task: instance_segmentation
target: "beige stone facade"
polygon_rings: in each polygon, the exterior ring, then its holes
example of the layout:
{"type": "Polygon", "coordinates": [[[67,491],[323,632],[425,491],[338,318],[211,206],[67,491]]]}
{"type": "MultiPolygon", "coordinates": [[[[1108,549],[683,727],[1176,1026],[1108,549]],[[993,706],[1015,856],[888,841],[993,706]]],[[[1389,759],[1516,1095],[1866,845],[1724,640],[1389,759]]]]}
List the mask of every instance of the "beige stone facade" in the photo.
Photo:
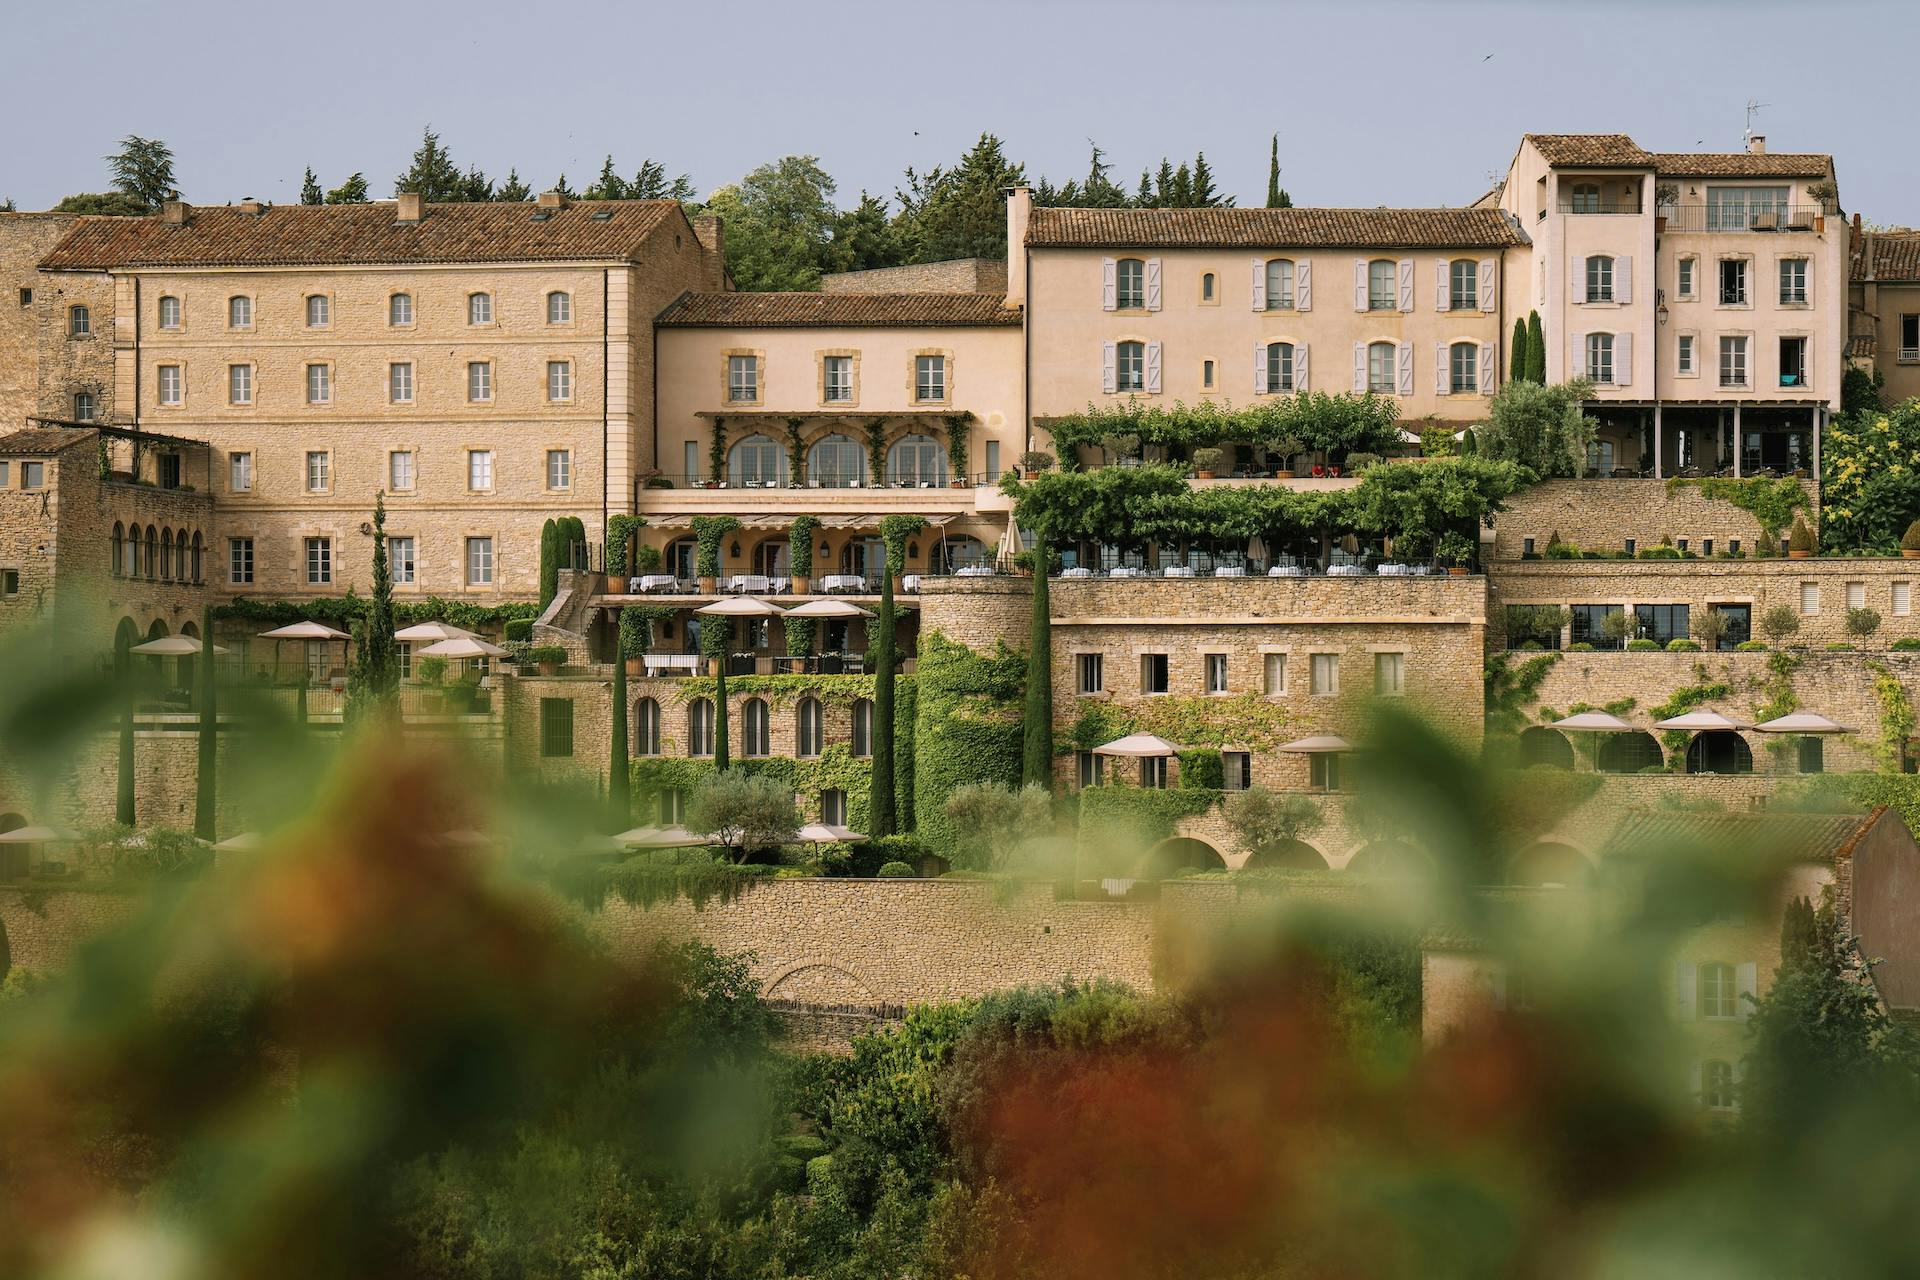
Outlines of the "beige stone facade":
{"type": "MultiPolygon", "coordinates": [[[[1494,520],[1492,553],[1498,560],[1517,560],[1529,555],[1544,555],[1553,536],[1580,550],[1625,553],[1631,540],[1634,551],[1659,547],[1664,540],[1703,556],[1735,552],[1753,553],[1763,530],[1757,517],[1724,499],[1708,498],[1699,487],[1651,479],[1610,478],[1589,480],[1554,480],[1536,484],[1512,496],[1494,520]]],[[[1807,499],[1803,511],[1810,526],[1817,524],[1818,488],[1811,480],[1802,480],[1807,499]]],[[[1769,530],[1783,546],[1788,529],[1769,530]]]]}

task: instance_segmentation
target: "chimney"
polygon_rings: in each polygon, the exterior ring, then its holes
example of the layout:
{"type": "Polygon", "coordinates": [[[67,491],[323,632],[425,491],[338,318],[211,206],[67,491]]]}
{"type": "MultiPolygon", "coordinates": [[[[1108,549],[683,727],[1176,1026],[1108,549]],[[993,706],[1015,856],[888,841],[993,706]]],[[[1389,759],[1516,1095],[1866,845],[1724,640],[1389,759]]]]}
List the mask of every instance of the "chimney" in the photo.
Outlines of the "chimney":
{"type": "Polygon", "coordinates": [[[706,214],[692,218],[691,223],[695,235],[700,244],[703,258],[703,287],[709,291],[722,291],[726,289],[724,254],[724,233],[722,221],[717,215],[706,214]]]}
{"type": "Polygon", "coordinates": [[[397,207],[396,222],[418,224],[424,215],[422,194],[415,192],[398,192],[397,197],[397,207]]]}
{"type": "Polygon", "coordinates": [[[537,199],[537,208],[549,210],[557,210],[565,207],[565,199],[558,191],[551,190],[540,193],[537,199]]]}
{"type": "Polygon", "coordinates": [[[239,211],[248,215],[259,215],[263,209],[263,204],[251,195],[243,199],[238,206],[239,211]]]}
{"type": "Polygon", "coordinates": [[[162,219],[168,226],[185,226],[190,219],[191,207],[187,202],[175,199],[164,202],[162,206],[162,219]]]}
{"type": "Polygon", "coordinates": [[[1007,197],[1007,225],[1008,249],[1006,303],[1010,308],[1024,305],[1027,294],[1025,240],[1033,207],[1033,193],[1030,187],[1018,186],[1009,189],[1007,197]]]}
{"type": "Polygon", "coordinates": [[[1754,155],[1766,155],[1766,135],[1755,135],[1749,135],[1747,142],[1747,152],[1754,155]]]}

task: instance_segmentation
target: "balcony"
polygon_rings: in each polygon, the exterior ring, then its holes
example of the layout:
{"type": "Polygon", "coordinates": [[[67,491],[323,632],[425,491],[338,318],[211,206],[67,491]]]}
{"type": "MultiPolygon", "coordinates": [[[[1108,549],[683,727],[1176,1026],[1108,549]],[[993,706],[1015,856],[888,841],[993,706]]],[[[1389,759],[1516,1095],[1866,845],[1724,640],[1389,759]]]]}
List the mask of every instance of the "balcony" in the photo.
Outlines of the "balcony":
{"type": "Polygon", "coordinates": [[[1663,207],[1660,213],[1666,231],[1718,233],[1753,232],[1765,233],[1794,232],[1812,233],[1824,229],[1825,210],[1821,206],[1715,207],[1692,205],[1663,207]]]}
{"type": "Polygon", "coordinates": [[[1557,210],[1564,215],[1638,215],[1645,211],[1640,200],[1592,200],[1562,199],[1557,210]]]}

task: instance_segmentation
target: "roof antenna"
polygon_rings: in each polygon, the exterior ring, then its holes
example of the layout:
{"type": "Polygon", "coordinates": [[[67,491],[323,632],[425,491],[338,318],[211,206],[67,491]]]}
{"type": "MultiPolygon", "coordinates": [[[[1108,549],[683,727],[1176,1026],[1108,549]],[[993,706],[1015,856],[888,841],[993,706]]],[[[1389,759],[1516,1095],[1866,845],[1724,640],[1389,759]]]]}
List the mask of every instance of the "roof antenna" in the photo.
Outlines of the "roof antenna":
{"type": "Polygon", "coordinates": [[[1746,104],[1745,112],[1746,126],[1743,141],[1749,145],[1754,135],[1752,127],[1756,113],[1760,110],[1771,105],[1757,100],[1749,99],[1746,104]]]}

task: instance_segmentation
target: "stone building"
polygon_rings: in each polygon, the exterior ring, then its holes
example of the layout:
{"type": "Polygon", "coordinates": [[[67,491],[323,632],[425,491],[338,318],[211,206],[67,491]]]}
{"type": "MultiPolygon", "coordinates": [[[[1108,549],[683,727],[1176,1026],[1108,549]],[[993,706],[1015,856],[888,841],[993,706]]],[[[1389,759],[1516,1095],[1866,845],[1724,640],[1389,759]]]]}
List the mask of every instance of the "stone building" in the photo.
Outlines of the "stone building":
{"type": "Polygon", "coordinates": [[[1920,394],[1920,230],[1864,231],[1857,213],[1854,218],[1849,288],[1850,322],[1848,355],[1851,362],[1883,376],[1882,400],[1892,406],[1920,394]]]}

